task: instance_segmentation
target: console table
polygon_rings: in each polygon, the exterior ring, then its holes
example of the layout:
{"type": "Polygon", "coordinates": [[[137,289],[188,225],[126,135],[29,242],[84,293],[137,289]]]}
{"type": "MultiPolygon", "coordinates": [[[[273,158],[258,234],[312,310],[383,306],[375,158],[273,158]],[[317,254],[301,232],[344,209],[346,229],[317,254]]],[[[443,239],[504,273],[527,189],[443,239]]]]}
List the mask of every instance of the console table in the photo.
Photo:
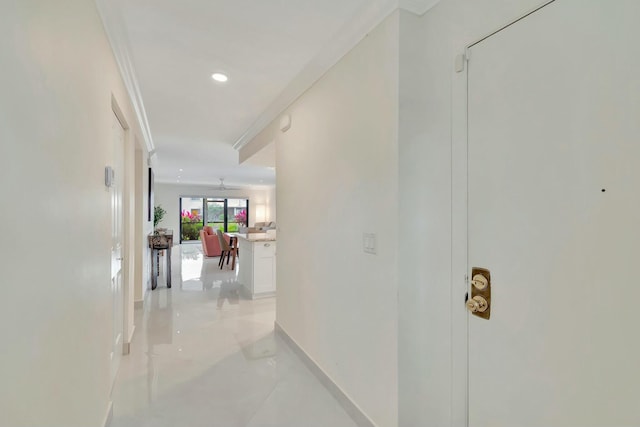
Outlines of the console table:
{"type": "Polygon", "coordinates": [[[173,245],[173,230],[164,230],[162,231],[158,231],[148,235],[148,240],[149,246],[152,250],[151,256],[152,270],[151,276],[152,290],[156,289],[157,285],[157,280],[159,273],[159,252],[162,250],[166,250],[166,275],[167,287],[171,289],[171,249],[173,245]]]}

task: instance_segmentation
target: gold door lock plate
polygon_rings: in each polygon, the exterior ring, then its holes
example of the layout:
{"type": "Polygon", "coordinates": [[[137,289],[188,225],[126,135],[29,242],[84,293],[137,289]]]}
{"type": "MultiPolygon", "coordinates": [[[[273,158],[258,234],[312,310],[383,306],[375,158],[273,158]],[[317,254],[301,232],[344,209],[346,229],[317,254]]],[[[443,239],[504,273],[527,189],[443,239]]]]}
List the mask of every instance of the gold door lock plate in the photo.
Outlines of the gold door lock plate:
{"type": "Polygon", "coordinates": [[[488,320],[490,318],[491,306],[491,278],[490,271],[483,268],[475,267],[472,268],[471,293],[470,298],[466,301],[466,305],[469,312],[475,316],[488,320]]]}

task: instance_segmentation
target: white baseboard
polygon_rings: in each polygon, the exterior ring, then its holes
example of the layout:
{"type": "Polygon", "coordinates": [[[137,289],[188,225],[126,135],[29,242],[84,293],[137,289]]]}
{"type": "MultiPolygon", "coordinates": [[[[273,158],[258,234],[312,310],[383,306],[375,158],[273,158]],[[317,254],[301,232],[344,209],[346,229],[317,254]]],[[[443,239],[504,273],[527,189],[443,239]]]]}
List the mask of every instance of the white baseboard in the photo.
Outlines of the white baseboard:
{"type": "Polygon", "coordinates": [[[322,384],[332,395],[359,427],[378,427],[362,410],[321,368],[276,321],[274,324],[275,333],[282,338],[285,342],[303,362],[307,367],[322,384]]]}
{"type": "Polygon", "coordinates": [[[134,324],[130,334],[130,335],[127,340],[123,343],[123,355],[129,355],[131,350],[131,345],[136,327],[134,324]]]}
{"type": "Polygon", "coordinates": [[[106,414],[104,419],[103,426],[104,427],[109,427],[111,423],[113,416],[113,402],[109,401],[106,414]]]}
{"type": "Polygon", "coordinates": [[[135,300],[134,303],[134,309],[140,309],[144,307],[146,301],[149,294],[150,294],[149,289],[150,291],[150,284],[149,280],[147,280],[147,287],[148,288],[144,289],[144,294],[140,300],[135,300]]]}

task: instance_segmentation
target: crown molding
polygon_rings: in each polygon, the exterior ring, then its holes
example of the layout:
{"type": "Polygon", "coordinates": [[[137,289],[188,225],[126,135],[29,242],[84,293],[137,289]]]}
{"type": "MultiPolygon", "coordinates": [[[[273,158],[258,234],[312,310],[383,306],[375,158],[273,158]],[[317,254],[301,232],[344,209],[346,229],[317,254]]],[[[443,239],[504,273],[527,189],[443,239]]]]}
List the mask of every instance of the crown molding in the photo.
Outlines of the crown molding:
{"type": "Polygon", "coordinates": [[[372,0],[359,10],[354,16],[324,47],[319,53],[287,86],[281,93],[258,118],[233,144],[233,148],[239,151],[250,142],[264,129],[281,115],[288,107],[365,37],[386,18],[397,9],[403,9],[415,14],[421,15],[437,4],[441,0],[372,0]]]}
{"type": "Polygon", "coordinates": [[[131,58],[130,49],[126,31],[121,17],[113,8],[111,0],[95,0],[98,11],[102,20],[103,26],[110,44],[127,91],[134,108],[148,154],[156,150],[153,141],[144,104],[133,64],[131,58]]]}
{"type": "Polygon", "coordinates": [[[280,94],[258,118],[233,144],[234,149],[239,150],[246,145],[266,127],[275,120],[299,97],[318,80],[373,29],[398,8],[398,0],[369,0],[363,8],[359,9],[341,30],[326,43],[323,48],[287,86],[280,94]]]}

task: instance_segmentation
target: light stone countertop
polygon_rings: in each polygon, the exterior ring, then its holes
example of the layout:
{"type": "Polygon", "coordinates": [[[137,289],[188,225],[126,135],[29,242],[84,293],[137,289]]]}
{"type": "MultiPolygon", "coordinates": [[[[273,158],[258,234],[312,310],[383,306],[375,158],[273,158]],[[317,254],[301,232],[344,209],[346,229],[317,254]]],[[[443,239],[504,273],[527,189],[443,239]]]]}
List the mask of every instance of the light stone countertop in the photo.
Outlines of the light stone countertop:
{"type": "Polygon", "coordinates": [[[276,237],[270,235],[266,233],[247,233],[249,234],[241,233],[226,233],[229,235],[238,237],[250,242],[263,242],[276,241],[276,237]]]}

